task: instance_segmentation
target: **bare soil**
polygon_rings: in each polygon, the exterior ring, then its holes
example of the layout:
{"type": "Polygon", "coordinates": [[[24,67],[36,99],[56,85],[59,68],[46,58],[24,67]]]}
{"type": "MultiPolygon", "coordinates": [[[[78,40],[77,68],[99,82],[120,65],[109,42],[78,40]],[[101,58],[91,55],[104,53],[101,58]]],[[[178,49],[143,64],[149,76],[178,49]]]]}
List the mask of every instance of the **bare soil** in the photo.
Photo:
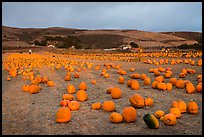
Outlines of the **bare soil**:
{"type": "MultiPolygon", "coordinates": [[[[127,71],[127,74],[123,76],[125,79],[125,84],[118,84],[118,79],[119,75],[115,69],[107,70],[111,78],[105,78],[100,75],[105,62],[111,62],[109,61],[96,61],[92,60],[95,66],[101,64],[100,70],[96,71],[93,68],[79,72],[80,78],[75,78],[72,76],[71,82],[64,81],[64,77],[67,72],[62,68],[53,72],[49,68],[45,67],[44,68],[35,70],[41,75],[45,75],[56,83],[54,87],[49,87],[41,83],[42,89],[38,94],[30,94],[22,91],[22,86],[28,82],[22,80],[22,76],[20,75],[10,81],[6,81],[8,74],[8,72],[2,69],[2,135],[18,135],[16,134],[24,135],[141,135],[201,135],[202,133],[202,93],[187,94],[185,89],[178,89],[174,86],[172,91],[160,91],[157,89],[152,89],[151,85],[147,86],[144,86],[143,81],[139,79],[140,89],[136,91],[126,86],[126,83],[132,73],[147,74],[151,79],[152,82],[155,77],[153,73],[149,73],[149,68],[156,68],[156,66],[139,62],[110,61],[115,64],[121,64],[123,69],[127,71]],[[145,98],[150,97],[155,101],[153,107],[145,107],[137,110],[137,120],[133,123],[127,123],[124,121],[118,124],[112,123],[109,119],[110,112],[105,112],[103,109],[97,110],[90,109],[93,102],[100,102],[102,103],[107,100],[113,100],[116,106],[114,111],[121,113],[124,107],[131,106],[128,98],[136,92],[145,98]],[[143,120],[143,116],[148,113],[153,113],[158,110],[162,110],[167,114],[173,100],[183,99],[186,103],[193,99],[198,103],[199,109],[199,113],[195,115],[184,113],[180,119],[177,119],[177,124],[174,126],[168,126],[159,120],[159,129],[148,129],[143,120]],[[67,123],[55,123],[55,115],[57,110],[60,106],[59,105],[62,95],[67,92],[66,89],[67,84],[70,83],[76,86],[78,91],[78,86],[81,81],[85,81],[88,87],[87,93],[88,95],[88,100],[84,102],[80,102],[80,109],[76,111],[72,111],[71,121],[67,123]],[[117,85],[122,91],[122,97],[119,99],[112,99],[110,94],[106,94],[106,89],[117,85]],[[95,85],[91,84],[91,79],[94,79],[98,82],[95,85]],[[130,67],[135,67],[135,72],[129,72],[130,67]]],[[[178,75],[183,68],[191,68],[196,70],[197,74],[189,74],[183,79],[189,79],[195,86],[197,82],[196,80],[197,75],[202,73],[202,67],[192,66],[188,64],[181,63],[176,65],[159,65],[165,68],[170,67],[172,68],[173,76],[178,77],[178,75]]],[[[3,59],[10,54],[9,53],[2,54],[2,59],[3,59]]],[[[86,62],[91,62],[91,60],[82,60],[86,62]]],[[[170,79],[165,79],[166,84],[170,79]]],[[[76,92],[74,95],[76,101],[76,92]]],[[[57,54],[54,58],[58,58],[57,54]]],[[[155,58],[158,60],[162,58],[155,58]]],[[[42,52],[38,54],[43,54],[42,52]]]]}

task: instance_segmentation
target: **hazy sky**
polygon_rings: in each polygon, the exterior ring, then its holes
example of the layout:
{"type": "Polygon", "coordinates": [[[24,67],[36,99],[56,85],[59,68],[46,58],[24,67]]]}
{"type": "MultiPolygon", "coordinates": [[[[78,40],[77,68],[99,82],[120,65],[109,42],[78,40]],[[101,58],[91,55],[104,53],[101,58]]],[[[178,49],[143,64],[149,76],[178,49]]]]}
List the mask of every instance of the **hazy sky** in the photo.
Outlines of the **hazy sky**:
{"type": "Polygon", "coordinates": [[[84,29],[135,29],[149,31],[197,31],[202,32],[202,2],[2,2],[2,25],[7,26],[25,28],[36,28],[59,27],[73,28],[84,29]]]}

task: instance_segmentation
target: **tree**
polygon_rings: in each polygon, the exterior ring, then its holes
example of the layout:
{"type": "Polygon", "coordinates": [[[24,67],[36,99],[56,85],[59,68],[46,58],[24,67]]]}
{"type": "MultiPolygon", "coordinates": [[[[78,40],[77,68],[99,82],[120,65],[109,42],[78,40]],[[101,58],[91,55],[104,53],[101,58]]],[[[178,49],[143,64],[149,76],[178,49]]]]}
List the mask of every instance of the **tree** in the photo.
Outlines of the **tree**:
{"type": "Polygon", "coordinates": [[[138,48],[139,47],[138,44],[132,41],[131,43],[130,41],[130,45],[134,48],[138,48]]]}

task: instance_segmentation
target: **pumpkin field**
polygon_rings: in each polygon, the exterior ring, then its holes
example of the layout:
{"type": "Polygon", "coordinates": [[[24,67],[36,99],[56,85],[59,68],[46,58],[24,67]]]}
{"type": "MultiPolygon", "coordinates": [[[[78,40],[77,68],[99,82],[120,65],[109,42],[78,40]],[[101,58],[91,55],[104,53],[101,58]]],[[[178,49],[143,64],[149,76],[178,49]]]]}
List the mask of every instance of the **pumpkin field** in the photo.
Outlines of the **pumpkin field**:
{"type": "Polygon", "coordinates": [[[17,52],[6,52],[2,54],[2,134],[5,135],[107,135],[202,135],[202,51],[193,51],[171,52],[167,53],[163,52],[126,53],[118,52],[98,52],[75,51],[65,52],[59,51],[55,52],[41,50],[30,55],[26,52],[21,53],[17,52]]]}

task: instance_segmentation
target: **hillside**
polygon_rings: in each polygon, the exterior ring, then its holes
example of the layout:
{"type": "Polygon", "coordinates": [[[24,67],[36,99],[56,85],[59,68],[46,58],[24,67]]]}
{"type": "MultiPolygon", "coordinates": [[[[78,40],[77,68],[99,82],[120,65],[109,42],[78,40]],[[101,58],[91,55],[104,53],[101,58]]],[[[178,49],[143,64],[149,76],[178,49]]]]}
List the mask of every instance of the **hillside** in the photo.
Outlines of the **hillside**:
{"type": "Polygon", "coordinates": [[[70,28],[62,28],[58,27],[46,28],[17,28],[2,26],[2,47],[16,47],[17,43],[22,47],[27,47],[31,46],[31,43],[39,43],[43,45],[43,46],[51,44],[56,45],[59,47],[70,47],[75,45],[79,48],[101,49],[119,47],[120,45],[129,44],[132,40],[140,47],[152,48],[153,47],[174,47],[178,46],[182,44],[193,44],[198,43],[202,36],[202,34],[195,37],[194,32],[190,32],[184,35],[185,34],[180,35],[180,33],[176,33],[176,34],[168,32],[168,33],[151,32],[136,30],[85,30],[70,28]]]}

